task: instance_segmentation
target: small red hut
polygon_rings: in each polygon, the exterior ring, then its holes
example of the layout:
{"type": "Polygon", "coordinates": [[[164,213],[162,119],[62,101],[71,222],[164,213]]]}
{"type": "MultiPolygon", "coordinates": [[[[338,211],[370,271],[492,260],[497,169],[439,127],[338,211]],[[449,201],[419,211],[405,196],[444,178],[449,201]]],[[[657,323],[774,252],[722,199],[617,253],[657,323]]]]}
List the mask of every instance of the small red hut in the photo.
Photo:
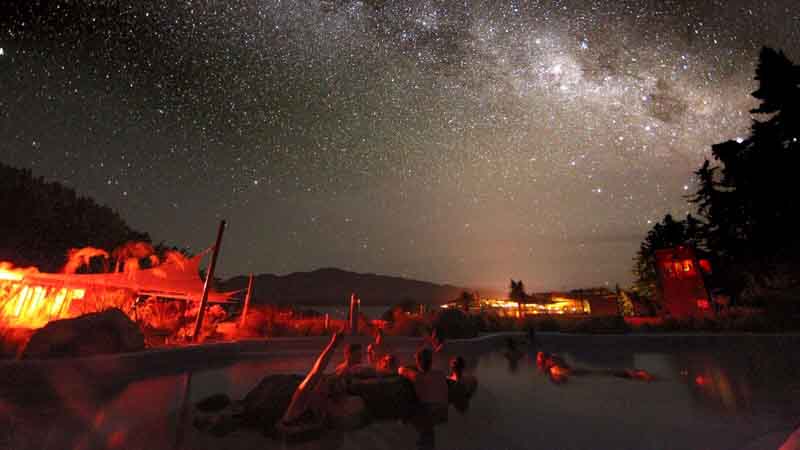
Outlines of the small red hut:
{"type": "Polygon", "coordinates": [[[707,260],[698,260],[692,248],[687,246],[678,246],[673,248],[656,250],[656,270],[658,275],[660,300],[669,315],[676,318],[695,317],[701,317],[713,313],[711,300],[705,285],[703,276],[710,272],[710,265],[707,260]]]}

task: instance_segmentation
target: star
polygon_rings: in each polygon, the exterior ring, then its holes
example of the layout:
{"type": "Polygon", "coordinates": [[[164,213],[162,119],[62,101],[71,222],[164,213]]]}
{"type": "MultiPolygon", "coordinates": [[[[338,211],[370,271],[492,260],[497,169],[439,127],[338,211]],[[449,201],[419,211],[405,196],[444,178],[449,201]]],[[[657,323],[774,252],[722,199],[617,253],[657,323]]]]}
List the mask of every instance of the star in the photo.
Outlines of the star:
{"type": "Polygon", "coordinates": [[[800,61],[799,5],[791,0],[711,2],[701,8],[690,2],[505,2],[401,0],[391,2],[264,0],[256,2],[164,2],[145,8],[133,0],[88,6],[80,2],[33,2],[31,8],[0,19],[0,87],[14,95],[0,97],[2,163],[35,170],[35,175],[64,183],[114,209],[134,228],[149,232],[155,241],[205,249],[217,217],[226,217],[241,235],[227,240],[221,274],[312,270],[322,264],[470,286],[505,285],[510,274],[538,282],[531,289],[630,282],[630,262],[647,230],[664,212],[682,212],[695,185],[691,174],[709,155],[710,145],[732,139],[742,143],[749,129],[756,56],[762,44],[778,46],[800,61]],[[608,236],[627,236],[609,245],[608,236]],[[508,250],[532,248],[535,254],[508,250]],[[576,241],[585,253],[575,256],[576,241]]]}

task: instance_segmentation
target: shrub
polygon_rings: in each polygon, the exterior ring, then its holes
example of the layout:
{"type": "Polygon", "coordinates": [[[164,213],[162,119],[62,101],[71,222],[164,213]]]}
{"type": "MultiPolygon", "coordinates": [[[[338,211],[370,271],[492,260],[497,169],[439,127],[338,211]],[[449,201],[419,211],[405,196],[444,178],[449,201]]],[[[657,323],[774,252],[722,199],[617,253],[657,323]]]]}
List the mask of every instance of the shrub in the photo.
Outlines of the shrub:
{"type": "Polygon", "coordinates": [[[142,327],[159,330],[174,331],[184,324],[189,322],[188,318],[182,315],[182,306],[175,301],[155,299],[149,299],[137,307],[137,311],[134,315],[142,327]]]}
{"type": "Polygon", "coordinates": [[[87,291],[84,298],[79,301],[72,302],[70,306],[70,313],[76,315],[82,315],[102,311],[113,308],[119,309],[131,318],[132,314],[131,305],[134,304],[135,297],[134,293],[128,290],[114,289],[105,290],[101,289],[93,289],[87,291]]]}
{"type": "Polygon", "coordinates": [[[420,318],[412,316],[398,316],[385,330],[385,334],[393,336],[404,336],[413,337],[422,336],[428,327],[426,325],[424,321],[420,318]]]}
{"type": "Polygon", "coordinates": [[[452,339],[471,338],[477,336],[479,330],[473,319],[462,311],[454,309],[444,309],[437,314],[433,320],[433,325],[441,336],[447,339],[452,339]]]}
{"type": "Polygon", "coordinates": [[[477,332],[482,332],[489,333],[507,331],[513,331],[521,329],[521,321],[515,318],[506,316],[501,316],[495,313],[489,312],[482,312],[482,314],[470,316],[473,326],[477,332]]]}
{"type": "Polygon", "coordinates": [[[537,330],[545,332],[557,332],[562,330],[557,320],[551,316],[546,316],[546,317],[537,321],[537,330]]]}
{"type": "Polygon", "coordinates": [[[660,326],[655,326],[654,329],[659,331],[668,332],[686,331],[692,329],[693,327],[690,320],[683,319],[679,319],[674,317],[666,317],[662,322],[660,326]]]}
{"type": "Polygon", "coordinates": [[[702,317],[704,318],[699,318],[693,321],[693,330],[697,331],[718,332],[725,326],[717,320],[709,317],[702,317]]]}
{"type": "Polygon", "coordinates": [[[631,330],[622,316],[599,316],[597,317],[589,317],[569,320],[563,323],[561,331],[572,333],[586,333],[591,334],[614,333],[625,333],[631,330]]]}
{"type": "Polygon", "coordinates": [[[762,332],[775,331],[774,323],[773,325],[764,314],[746,314],[733,318],[729,327],[733,330],[748,332],[762,332]]]}

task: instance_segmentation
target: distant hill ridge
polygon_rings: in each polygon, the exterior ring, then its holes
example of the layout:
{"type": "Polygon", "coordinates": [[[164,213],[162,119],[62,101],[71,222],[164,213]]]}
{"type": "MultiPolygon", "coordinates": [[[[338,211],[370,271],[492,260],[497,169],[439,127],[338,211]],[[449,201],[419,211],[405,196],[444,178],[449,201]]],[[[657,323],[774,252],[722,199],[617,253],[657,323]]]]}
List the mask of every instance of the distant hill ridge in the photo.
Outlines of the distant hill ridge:
{"type": "MultiPolygon", "coordinates": [[[[340,306],[346,302],[351,293],[355,293],[361,298],[364,305],[389,305],[409,300],[425,304],[440,304],[456,299],[465,288],[449,285],[443,285],[395,276],[381,275],[370,273],[358,273],[335,268],[322,268],[308,272],[297,272],[284,275],[265,274],[255,275],[254,282],[253,302],[258,304],[269,303],[281,303],[303,305],[335,305],[340,306]]],[[[247,289],[248,276],[237,276],[224,281],[219,288],[226,290],[235,289],[247,289]]]]}

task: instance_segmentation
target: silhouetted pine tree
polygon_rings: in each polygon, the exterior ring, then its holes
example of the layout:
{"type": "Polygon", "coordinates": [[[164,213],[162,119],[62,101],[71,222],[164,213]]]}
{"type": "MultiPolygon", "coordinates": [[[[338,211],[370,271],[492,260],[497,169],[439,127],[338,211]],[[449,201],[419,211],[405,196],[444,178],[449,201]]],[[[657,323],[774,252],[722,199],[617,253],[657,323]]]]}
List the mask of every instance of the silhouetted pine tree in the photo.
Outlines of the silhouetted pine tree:
{"type": "Polygon", "coordinates": [[[457,304],[465,311],[463,312],[469,312],[470,304],[472,303],[475,296],[467,291],[463,291],[456,300],[457,304]]]}
{"type": "Polygon", "coordinates": [[[711,252],[716,271],[725,273],[726,285],[735,294],[744,290],[797,285],[800,266],[800,233],[796,232],[800,216],[796,178],[800,160],[800,66],[796,66],[781,52],[764,47],[761,52],[755,78],[759,83],[759,88],[751,95],[762,103],[750,113],[759,115],[760,119],[754,119],[749,137],[743,140],[729,141],[712,146],[712,154],[719,165],[712,166],[708,161],[696,172],[700,185],[691,201],[695,203],[706,223],[703,230],[705,244],[711,252]]]}
{"type": "Polygon", "coordinates": [[[518,308],[519,317],[522,317],[522,304],[527,298],[522,280],[516,282],[512,279],[510,284],[509,299],[517,302],[518,308]]]}

